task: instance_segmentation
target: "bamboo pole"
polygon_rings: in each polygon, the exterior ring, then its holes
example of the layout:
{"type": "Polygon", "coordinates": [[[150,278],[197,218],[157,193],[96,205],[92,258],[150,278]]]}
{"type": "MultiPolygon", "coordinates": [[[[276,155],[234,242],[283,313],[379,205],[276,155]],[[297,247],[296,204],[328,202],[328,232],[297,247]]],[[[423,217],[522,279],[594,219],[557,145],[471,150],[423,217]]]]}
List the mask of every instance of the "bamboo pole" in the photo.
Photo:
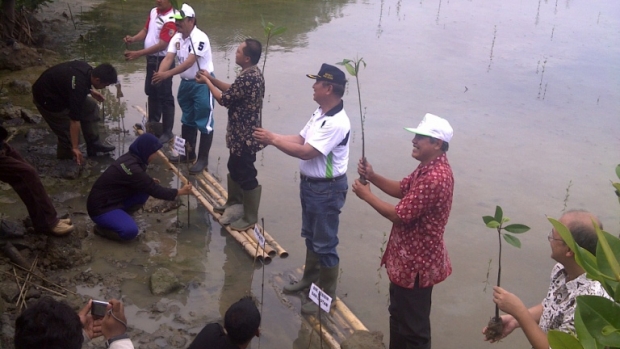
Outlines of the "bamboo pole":
{"type": "MultiPolygon", "coordinates": [[[[253,230],[253,228],[251,228],[247,230],[242,232],[248,239],[249,240],[253,241],[254,243],[258,245],[258,241],[255,236],[253,230]]],[[[265,250],[266,254],[272,257],[276,256],[276,252],[269,244],[265,244],[264,248],[261,247],[261,250],[265,250]]]]}
{"type": "MultiPolygon", "coordinates": [[[[18,279],[29,283],[37,288],[40,288],[44,290],[54,294],[62,297],[66,297],[66,295],[40,285],[35,284],[33,281],[25,281],[25,279],[21,277],[11,274],[5,271],[2,271],[3,274],[14,277],[18,279]]],[[[60,287],[64,290],[70,292],[67,289],[60,287]]]]}
{"type": "Polygon", "coordinates": [[[203,171],[203,175],[221,194],[224,200],[227,200],[228,196],[227,192],[221,185],[208,171],[204,170],[203,171]]]}
{"type": "Polygon", "coordinates": [[[326,330],[325,326],[321,326],[318,321],[316,317],[311,315],[305,318],[306,320],[323,339],[324,342],[332,349],[340,349],[341,347],[334,337],[326,330]]]}
{"type": "MultiPolygon", "coordinates": [[[[78,293],[71,291],[57,284],[52,282],[45,278],[35,273],[33,273],[34,276],[49,284],[57,287],[67,292],[71,293],[75,295],[78,295],[78,293]]],[[[14,263],[10,263],[14,266],[20,269],[26,271],[30,271],[26,268],[24,268],[14,263]]]]}

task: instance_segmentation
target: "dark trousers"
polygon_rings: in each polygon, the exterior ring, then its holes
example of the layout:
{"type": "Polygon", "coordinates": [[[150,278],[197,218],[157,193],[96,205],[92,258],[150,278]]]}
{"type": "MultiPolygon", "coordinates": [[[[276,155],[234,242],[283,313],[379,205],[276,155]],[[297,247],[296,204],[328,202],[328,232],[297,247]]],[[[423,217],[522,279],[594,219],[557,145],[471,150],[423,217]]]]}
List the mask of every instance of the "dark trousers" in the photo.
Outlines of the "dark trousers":
{"type": "Polygon", "coordinates": [[[433,286],[422,288],[419,287],[419,281],[417,277],[413,289],[407,289],[391,283],[389,287],[390,299],[389,311],[390,315],[390,349],[431,349],[431,330],[430,321],[431,299],[433,286]]]}
{"type": "MultiPolygon", "coordinates": [[[[148,98],[148,122],[158,122],[162,121],[164,133],[172,130],[174,123],[174,117],[175,111],[174,98],[172,92],[172,77],[164,80],[158,84],[151,84],[153,75],[159,68],[159,66],[164,57],[148,56],[147,58],[146,77],[144,90],[148,98]]],[[[174,62],[170,68],[174,68],[174,62]]]]}
{"type": "MultiPolygon", "coordinates": [[[[34,101],[35,105],[47,123],[58,138],[58,148],[59,152],[67,152],[71,154],[72,145],[70,135],[70,126],[69,109],[58,112],[50,112],[34,101]]],[[[91,97],[87,97],[83,105],[81,115],[80,124],[83,136],[87,146],[96,142],[99,140],[99,131],[98,127],[99,115],[99,108],[96,101],[91,97]]]]}
{"type": "Polygon", "coordinates": [[[26,206],[34,227],[39,233],[46,233],[58,224],[57,213],[49,197],[46,192],[36,171],[31,165],[26,162],[16,150],[4,142],[0,144],[0,181],[8,183],[16,191],[20,198],[26,206]]]}
{"type": "Polygon", "coordinates": [[[233,181],[237,183],[245,191],[253,190],[258,186],[257,175],[257,171],[254,164],[256,160],[256,154],[254,154],[243,152],[241,156],[230,153],[227,165],[228,170],[233,181]]]}

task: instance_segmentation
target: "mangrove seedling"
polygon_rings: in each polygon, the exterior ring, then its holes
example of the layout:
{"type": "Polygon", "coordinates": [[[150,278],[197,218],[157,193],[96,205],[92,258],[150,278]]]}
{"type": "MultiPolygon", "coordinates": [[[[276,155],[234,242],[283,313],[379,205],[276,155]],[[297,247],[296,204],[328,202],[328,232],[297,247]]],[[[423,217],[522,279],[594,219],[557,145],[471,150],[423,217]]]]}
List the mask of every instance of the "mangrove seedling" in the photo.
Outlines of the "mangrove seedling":
{"type": "MultiPolygon", "coordinates": [[[[519,234],[527,232],[530,228],[528,226],[521,224],[512,224],[504,226],[511,219],[503,216],[503,209],[497,205],[494,216],[482,216],[483,221],[488,228],[496,229],[498,235],[499,249],[497,285],[499,288],[501,279],[502,240],[502,237],[507,243],[520,249],[521,245],[520,239],[511,234],[519,234]]],[[[495,308],[495,316],[490,319],[485,334],[487,340],[497,340],[501,338],[503,330],[503,323],[499,315],[499,309],[496,303],[495,308]]]]}
{"type": "MultiPolygon", "coordinates": [[[[272,22],[265,22],[264,18],[261,15],[261,22],[266,38],[267,38],[265,46],[265,53],[263,62],[263,66],[261,71],[264,77],[266,63],[267,59],[270,40],[275,36],[283,34],[288,28],[281,26],[276,27],[272,22]]],[[[262,107],[259,113],[259,119],[258,121],[260,126],[262,127],[262,107]]],[[[261,152],[262,156],[264,156],[264,152],[261,152]]]]}
{"type": "MultiPolygon", "coordinates": [[[[349,59],[345,59],[341,62],[336,63],[336,64],[344,66],[350,75],[354,76],[356,80],[357,89],[358,93],[359,106],[361,126],[362,144],[362,158],[364,163],[366,162],[365,151],[365,137],[364,128],[365,116],[362,111],[362,104],[360,87],[359,80],[358,76],[360,67],[363,63],[364,69],[366,66],[366,64],[362,57],[354,60],[349,59]]],[[[360,181],[362,184],[366,184],[366,180],[364,176],[360,176],[360,181]]]]}

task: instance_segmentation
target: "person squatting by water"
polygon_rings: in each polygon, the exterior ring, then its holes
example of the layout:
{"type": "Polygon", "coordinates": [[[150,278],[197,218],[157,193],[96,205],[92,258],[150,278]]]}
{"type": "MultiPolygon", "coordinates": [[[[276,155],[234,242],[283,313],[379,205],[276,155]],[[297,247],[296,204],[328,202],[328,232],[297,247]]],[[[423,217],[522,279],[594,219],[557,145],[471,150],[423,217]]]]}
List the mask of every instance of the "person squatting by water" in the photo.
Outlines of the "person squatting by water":
{"type": "Polygon", "coordinates": [[[258,183],[255,164],[257,152],[263,149],[263,145],[256,141],[252,135],[253,129],[262,125],[260,119],[265,89],[263,76],[257,65],[261,55],[262,47],[261,43],[254,39],[246,39],[236,50],[235,61],[242,69],[235,81],[231,84],[220,81],[203,69],[197,77],[197,82],[206,83],[215,99],[223,106],[228,108],[228,120],[226,138],[226,145],[229,151],[227,183],[228,195],[226,203],[222,206],[215,206],[213,211],[223,214],[228,207],[237,204],[243,204],[244,216],[229,224],[232,229],[243,231],[254,226],[257,222],[262,187],[258,183]]]}
{"type": "MultiPolygon", "coordinates": [[[[515,329],[521,327],[533,349],[545,349],[550,348],[546,333],[550,330],[557,330],[571,334],[575,334],[575,319],[576,297],[583,295],[592,295],[604,297],[611,299],[599,282],[587,278],[585,270],[575,261],[575,254],[564,241],[555,229],[552,229],[547,238],[549,242],[551,251],[551,258],[557,262],[551,272],[550,283],[547,295],[542,302],[528,309],[517,296],[498,286],[494,286],[493,300],[506,315],[502,315],[503,330],[498,337],[484,339],[494,343],[506,337],[515,329]]],[[[569,210],[558,221],[567,227],[578,245],[595,255],[599,238],[593,225],[593,219],[601,230],[603,225],[598,218],[589,212],[582,210],[569,210]]],[[[490,329],[486,326],[481,333],[486,334],[490,329]]]]}
{"type": "Polygon", "coordinates": [[[147,56],[146,77],[144,88],[145,93],[148,97],[148,122],[158,122],[162,121],[163,133],[159,139],[161,143],[166,143],[174,137],[172,131],[174,124],[175,105],[172,90],[172,76],[156,84],[152,83],[153,74],[158,71],[160,65],[166,54],[169,43],[176,32],[174,13],[170,0],[156,0],[156,7],[151,10],[144,27],[134,36],[126,35],[123,41],[127,44],[139,41],[144,41],[144,49],[133,51],[127,50],[124,54],[126,60],[134,60],[143,56],[147,56]]]}
{"type": "Polygon", "coordinates": [[[229,349],[245,349],[249,346],[253,338],[260,336],[260,331],[261,315],[252,297],[246,296],[229,307],[224,316],[224,328],[218,323],[212,323],[208,324],[201,330],[187,349],[201,349],[206,348],[229,349]]]}
{"type": "MultiPolygon", "coordinates": [[[[315,283],[335,300],[339,265],[339,257],[337,252],[338,238],[339,216],[345,201],[348,187],[346,174],[349,156],[350,121],[344,109],[342,98],[346,83],[345,75],[339,68],[323,63],[317,75],[307,74],[309,78],[316,80],[313,86],[314,93],[313,98],[319,105],[298,135],[284,135],[276,134],[262,128],[256,128],[254,136],[260,143],[274,146],[286,154],[300,159],[300,195],[302,210],[302,224],[301,235],[307,247],[305,266],[302,279],[298,283],[284,286],[284,291],[288,293],[298,292],[315,283]]],[[[302,305],[302,313],[315,313],[319,308],[312,301],[302,305]]]]}
{"type": "Polygon", "coordinates": [[[210,44],[208,36],[196,26],[196,19],[194,9],[187,4],[183,4],[179,13],[174,15],[177,32],[170,41],[165,58],[161,63],[158,71],[153,76],[152,83],[157,84],[179,73],[181,80],[178,90],[177,97],[178,103],[182,110],[182,137],[191,148],[187,155],[172,156],[168,158],[172,163],[191,161],[197,161],[190,169],[190,174],[197,174],[207,167],[209,153],[213,138],[213,115],[214,99],[206,85],[197,83],[195,79],[200,69],[204,69],[213,75],[214,69],[210,44]],[[196,158],[197,130],[201,131],[199,151],[196,158]],[[177,62],[176,67],[170,69],[176,57],[177,62]]]}
{"type": "Polygon", "coordinates": [[[33,99],[35,105],[58,139],[57,152],[57,159],[69,159],[74,158],[79,165],[83,162],[83,155],[79,149],[79,134],[81,129],[86,143],[88,157],[94,157],[100,152],[105,153],[114,151],[115,147],[100,142],[98,125],[99,117],[99,108],[96,102],[104,102],[104,96],[94,89],[102,89],[117,82],[117,73],[114,67],[106,63],[101,64],[93,69],[88,63],[81,61],[71,61],[58,64],[44,71],[34,84],[32,89],[33,99]]]}
{"type": "Polygon", "coordinates": [[[58,301],[48,296],[42,298],[33,305],[24,310],[15,321],[14,349],[81,349],[84,344],[95,338],[102,336],[106,339],[104,348],[115,349],[134,349],[133,343],[127,333],[127,321],[122,303],[115,299],[110,300],[106,307],[105,316],[98,318],[91,315],[92,299],[77,314],[67,303],[58,301]]]}
{"type": "Polygon", "coordinates": [[[74,229],[70,219],[59,219],[51,200],[46,191],[35,168],[25,161],[19,153],[7,143],[8,133],[4,127],[0,125],[0,181],[7,183],[13,188],[27,208],[30,217],[34,228],[39,233],[51,234],[58,236],[62,236],[70,234],[74,229]]]}
{"type": "Polygon", "coordinates": [[[426,114],[417,128],[406,128],[407,131],[414,133],[412,157],[421,162],[411,174],[400,181],[389,179],[378,174],[365,159],[360,159],[357,172],[368,181],[365,185],[358,178],[352,185],[353,192],[383,216],[392,222],[392,228],[386,248],[381,260],[381,265],[385,265],[390,282],[389,288],[390,300],[389,308],[390,318],[390,349],[431,349],[430,309],[433,286],[445,280],[453,271],[443,238],[452,205],[454,181],[452,171],[446,155],[454,131],[448,121],[433,114],[426,114]],[[400,200],[396,206],[380,199],[370,189],[370,183],[385,193],[400,200]]]}
{"type": "Polygon", "coordinates": [[[160,185],[158,180],[150,177],[146,172],[147,165],[157,156],[156,152],[163,146],[154,135],[148,133],[139,136],[131,145],[128,152],[120,157],[111,165],[105,171],[97,180],[90,191],[87,201],[87,209],[90,217],[96,225],[94,231],[98,235],[114,240],[125,241],[134,239],[138,235],[139,229],[131,215],[141,208],[150,196],[160,199],[171,201],[182,195],[190,195],[192,186],[189,182],[180,189],[165,188],[160,185]]]}

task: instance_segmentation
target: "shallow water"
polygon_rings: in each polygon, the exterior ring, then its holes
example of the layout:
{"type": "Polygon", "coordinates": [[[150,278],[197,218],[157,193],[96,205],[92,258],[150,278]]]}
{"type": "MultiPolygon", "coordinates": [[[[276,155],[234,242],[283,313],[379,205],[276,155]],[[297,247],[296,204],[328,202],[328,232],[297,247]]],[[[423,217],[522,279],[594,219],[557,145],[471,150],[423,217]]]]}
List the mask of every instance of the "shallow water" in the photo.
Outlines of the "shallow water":
{"type": "MultiPolygon", "coordinates": [[[[448,153],[456,181],[453,207],[445,241],[453,263],[453,275],[434,288],[432,318],[434,348],[485,348],[480,331],[494,311],[490,292],[483,293],[489,261],[497,258],[496,235],[482,224],[481,215],[492,215],[497,204],[516,222],[527,224],[533,229],[521,237],[522,249],[505,248],[502,285],[531,306],[544,297],[552,262],[546,237],[550,227],[544,216],[559,217],[564,207],[589,209],[600,216],[609,232],[618,233],[618,203],[609,182],[619,161],[620,59],[620,3],[613,1],[528,0],[519,2],[473,1],[274,1],[225,2],[210,0],[195,5],[199,27],[209,35],[214,54],[215,74],[227,82],[235,79],[234,50],[243,37],[252,36],[263,40],[261,17],[289,30],[271,43],[265,71],[267,91],[263,125],[277,133],[292,134],[298,132],[316,107],[307,73],[316,73],[322,62],[334,63],[345,58],[363,57],[368,66],[359,74],[365,116],[366,156],[377,172],[398,180],[408,174],[418,165],[411,157],[411,135],[401,128],[415,126],[428,111],[448,119],[456,131],[448,153]]],[[[187,293],[175,296],[175,302],[205,319],[214,319],[251,288],[254,295],[262,297],[262,269],[254,270],[251,259],[200,210],[192,210],[192,222],[175,241],[163,242],[151,256],[136,253],[132,272],[151,272],[162,265],[176,272],[184,282],[195,286],[187,293]]],[[[297,161],[271,147],[262,152],[257,163],[263,191],[260,212],[267,229],[291,254],[288,259],[276,259],[266,267],[261,347],[291,347],[301,326],[297,315],[279,302],[272,289],[269,275],[295,269],[303,263],[304,245],[299,236],[301,211],[298,196],[297,161]]],[[[341,217],[340,238],[341,271],[338,294],[369,329],[382,331],[389,342],[387,276],[379,266],[380,250],[390,229],[390,223],[350,192],[341,217]]],[[[119,69],[127,106],[124,123],[126,129],[142,118],[132,105],[143,106],[144,60],[128,63],[122,60],[122,36],[138,32],[154,2],[141,0],[131,2],[105,1],[81,19],[95,26],[84,41],[66,47],[68,56],[96,61],[111,60],[119,69]]],[[[136,308],[146,308],[160,299],[150,295],[143,275],[123,285],[123,295],[133,303],[129,320],[137,327],[151,332],[156,326],[151,319],[141,318],[136,308]]],[[[344,100],[353,128],[349,181],[356,177],[355,165],[362,153],[357,91],[352,77],[344,100]]],[[[218,107],[209,170],[223,178],[228,153],[224,143],[226,109],[218,107]]],[[[128,256],[136,247],[103,242],[98,251],[128,256]]],[[[496,347],[521,348],[528,344],[519,329],[496,347]]],[[[133,136],[107,138],[124,152],[133,136]]],[[[175,133],[180,132],[180,113],[178,109],[175,133]]],[[[159,321],[174,323],[164,316],[159,321]]]]}

